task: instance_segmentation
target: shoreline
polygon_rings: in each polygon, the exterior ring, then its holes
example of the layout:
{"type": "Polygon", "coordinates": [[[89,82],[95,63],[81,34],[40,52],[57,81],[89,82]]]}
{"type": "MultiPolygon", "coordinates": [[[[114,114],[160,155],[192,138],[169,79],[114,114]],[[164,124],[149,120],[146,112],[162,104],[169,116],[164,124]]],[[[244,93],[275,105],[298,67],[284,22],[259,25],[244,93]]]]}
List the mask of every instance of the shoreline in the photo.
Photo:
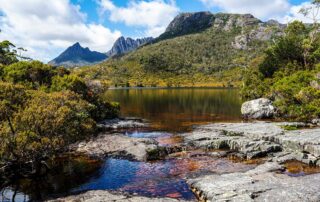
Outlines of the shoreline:
{"type": "Polygon", "coordinates": [[[220,87],[216,86],[208,87],[197,87],[193,86],[189,87],[185,86],[187,87],[109,87],[108,90],[129,90],[133,89],[140,90],[144,90],[161,89],[173,90],[184,89],[217,89],[217,90],[221,89],[225,89],[236,90],[241,89],[237,87],[220,87]]]}

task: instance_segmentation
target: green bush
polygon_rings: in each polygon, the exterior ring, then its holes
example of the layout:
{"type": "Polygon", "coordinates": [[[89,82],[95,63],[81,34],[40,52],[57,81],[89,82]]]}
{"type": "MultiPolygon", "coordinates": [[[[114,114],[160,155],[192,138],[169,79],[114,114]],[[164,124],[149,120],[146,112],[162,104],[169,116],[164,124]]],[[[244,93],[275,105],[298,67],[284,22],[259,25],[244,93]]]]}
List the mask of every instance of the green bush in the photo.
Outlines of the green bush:
{"type": "Polygon", "coordinates": [[[70,90],[77,93],[83,97],[84,98],[86,98],[87,97],[88,89],[86,84],[84,80],[77,76],[73,75],[66,75],[62,76],[56,76],[52,78],[52,82],[51,89],[53,91],[57,91],[70,90]]]}
{"type": "Polygon", "coordinates": [[[33,88],[37,88],[41,86],[41,85],[45,85],[47,86],[51,85],[51,79],[52,77],[55,73],[53,68],[38,61],[19,61],[21,62],[14,63],[8,66],[5,66],[3,70],[3,76],[4,80],[10,82],[15,83],[19,83],[33,88]]]}
{"type": "Polygon", "coordinates": [[[320,95],[319,73],[320,45],[320,34],[314,30],[317,27],[308,26],[300,22],[296,21],[288,25],[284,35],[279,37],[275,44],[271,46],[266,50],[264,58],[258,66],[258,72],[253,68],[247,72],[244,78],[244,84],[242,90],[242,96],[246,99],[253,99],[263,97],[267,97],[273,100],[281,116],[287,118],[306,121],[320,117],[320,95]]]}
{"type": "Polygon", "coordinates": [[[41,167],[41,162],[61,151],[66,146],[75,141],[93,134],[95,127],[95,122],[91,117],[90,113],[94,106],[85,101],[77,94],[71,91],[56,92],[52,93],[47,93],[39,91],[31,91],[31,98],[27,100],[24,107],[19,109],[13,116],[10,128],[6,122],[1,122],[0,131],[1,140],[0,145],[0,159],[12,162],[17,166],[25,166],[25,164],[31,164],[32,172],[38,172],[41,167]]]}
{"type": "Polygon", "coordinates": [[[306,71],[299,71],[291,75],[283,78],[276,82],[272,87],[272,92],[275,96],[275,104],[278,108],[281,114],[286,115],[292,118],[304,120],[315,118],[319,117],[319,100],[320,90],[310,87],[312,81],[316,81],[314,72],[306,71]]]}

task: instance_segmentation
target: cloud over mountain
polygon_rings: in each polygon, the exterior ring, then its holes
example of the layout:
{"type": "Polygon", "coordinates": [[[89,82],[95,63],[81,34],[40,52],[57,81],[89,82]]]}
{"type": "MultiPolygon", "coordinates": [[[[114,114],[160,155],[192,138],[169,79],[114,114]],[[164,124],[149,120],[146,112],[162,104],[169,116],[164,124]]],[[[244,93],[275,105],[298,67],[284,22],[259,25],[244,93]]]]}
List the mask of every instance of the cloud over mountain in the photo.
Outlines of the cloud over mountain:
{"type": "Polygon", "coordinates": [[[121,36],[120,31],[113,31],[100,24],[90,23],[86,23],[87,14],[80,12],[80,6],[72,4],[69,0],[28,0],[28,3],[24,0],[0,0],[0,25],[2,32],[0,35],[0,40],[7,39],[20,46],[22,46],[28,49],[27,55],[37,59],[48,61],[53,55],[57,54],[60,50],[72,44],[76,41],[80,41],[83,45],[88,46],[94,50],[101,51],[109,50],[116,39],[121,36]]]}
{"type": "Polygon", "coordinates": [[[152,36],[156,37],[160,35],[164,31],[166,27],[169,23],[178,13],[179,9],[176,5],[175,1],[154,0],[150,1],[130,1],[126,7],[118,7],[110,0],[100,0],[101,12],[109,14],[110,21],[115,22],[121,22],[128,26],[141,27],[146,29],[145,34],[147,36],[152,36]]]}

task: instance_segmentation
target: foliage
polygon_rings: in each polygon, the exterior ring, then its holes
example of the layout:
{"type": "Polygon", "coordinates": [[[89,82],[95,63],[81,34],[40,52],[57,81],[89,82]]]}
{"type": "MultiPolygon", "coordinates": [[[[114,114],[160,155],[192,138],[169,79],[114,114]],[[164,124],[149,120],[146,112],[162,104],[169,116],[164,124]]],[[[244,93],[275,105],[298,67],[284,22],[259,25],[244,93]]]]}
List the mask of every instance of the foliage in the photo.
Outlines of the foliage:
{"type": "Polygon", "coordinates": [[[15,85],[11,83],[8,83],[0,82],[0,123],[4,121],[7,121],[9,126],[12,133],[14,133],[13,125],[12,120],[14,115],[19,109],[23,107],[28,97],[24,87],[20,85],[15,85]]]}
{"type": "Polygon", "coordinates": [[[266,83],[268,82],[264,81],[262,73],[261,73],[255,69],[250,69],[244,74],[243,85],[242,89],[241,90],[241,95],[246,99],[252,99],[261,97],[266,94],[266,93],[269,89],[267,88],[269,87],[266,83]]]}
{"type": "MultiPolygon", "coordinates": [[[[308,54],[304,53],[304,49],[308,40],[306,39],[308,32],[306,27],[303,23],[298,21],[295,21],[289,25],[286,30],[286,34],[278,39],[276,43],[267,49],[265,53],[266,57],[262,63],[259,68],[260,72],[266,77],[272,77],[274,73],[280,69],[285,67],[287,63],[291,62],[292,63],[296,63],[303,68],[307,68],[309,66],[314,64],[311,57],[312,53],[308,54]]],[[[317,50],[312,47],[307,47],[313,52],[317,50]]]]}
{"type": "Polygon", "coordinates": [[[242,89],[242,96],[247,99],[253,99],[263,97],[267,97],[273,100],[281,116],[293,119],[306,121],[320,117],[320,89],[319,68],[320,56],[318,53],[320,49],[320,34],[314,31],[318,25],[306,25],[300,22],[296,21],[288,25],[284,35],[278,38],[266,51],[263,59],[260,64],[252,67],[245,73],[244,82],[242,89]]]}
{"type": "Polygon", "coordinates": [[[304,70],[306,71],[299,71],[289,76],[283,78],[277,81],[272,87],[271,91],[275,97],[275,104],[282,115],[288,116],[295,119],[306,120],[319,117],[320,115],[320,89],[315,88],[310,85],[312,81],[319,82],[315,78],[315,73],[310,71],[304,70]]]}
{"type": "Polygon", "coordinates": [[[82,100],[80,96],[73,92],[69,91],[51,93],[47,93],[39,91],[31,91],[31,98],[25,103],[25,107],[19,110],[15,115],[12,123],[13,127],[12,131],[8,130],[4,122],[1,127],[1,139],[5,141],[0,142],[0,158],[8,161],[12,161],[23,166],[26,162],[31,162],[33,168],[37,169],[38,164],[50,157],[67,145],[88,135],[93,134],[95,126],[95,122],[89,114],[93,107],[94,106],[83,100],[82,100]]]}
{"type": "Polygon", "coordinates": [[[51,90],[54,91],[70,90],[75,92],[82,96],[84,98],[88,97],[87,96],[88,89],[87,86],[83,80],[79,77],[75,75],[65,75],[63,76],[57,76],[53,77],[52,81],[51,90]]]}
{"type": "MultiPolygon", "coordinates": [[[[0,60],[5,59],[4,63],[0,64],[0,140],[0,163],[6,163],[11,162],[12,172],[24,172],[39,173],[45,164],[46,160],[65,149],[67,146],[75,141],[90,137],[96,130],[96,122],[100,121],[106,118],[112,118],[117,116],[119,111],[119,105],[102,99],[100,95],[105,89],[97,82],[87,81],[75,75],[71,74],[69,70],[61,67],[54,67],[42,63],[38,61],[19,61],[8,58],[8,54],[12,50],[7,46],[0,50],[0,60]],[[14,169],[22,169],[18,171],[14,169]]],[[[7,43],[2,42],[0,46],[7,43]]],[[[17,56],[12,53],[14,58],[17,56]]]]}
{"type": "Polygon", "coordinates": [[[4,67],[3,72],[3,80],[14,83],[18,83],[34,88],[38,88],[42,85],[48,86],[51,85],[51,80],[52,76],[56,74],[56,73],[55,69],[48,65],[42,63],[38,61],[20,61],[4,67]]]}
{"type": "Polygon", "coordinates": [[[14,63],[18,61],[17,56],[17,52],[14,50],[11,49],[15,47],[10,41],[5,40],[5,41],[0,42],[0,65],[8,65],[14,63]]]}

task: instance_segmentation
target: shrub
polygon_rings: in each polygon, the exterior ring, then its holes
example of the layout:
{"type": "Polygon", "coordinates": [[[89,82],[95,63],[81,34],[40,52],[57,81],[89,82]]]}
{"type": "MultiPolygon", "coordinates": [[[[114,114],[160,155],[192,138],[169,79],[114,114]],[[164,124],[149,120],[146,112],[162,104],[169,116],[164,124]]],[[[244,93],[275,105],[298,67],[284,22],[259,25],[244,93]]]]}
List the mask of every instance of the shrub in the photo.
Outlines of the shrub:
{"type": "Polygon", "coordinates": [[[66,146],[73,142],[89,135],[93,134],[95,127],[95,122],[91,117],[90,112],[95,107],[80,98],[81,97],[73,92],[69,91],[46,93],[39,91],[33,91],[29,100],[25,103],[25,107],[15,113],[12,123],[13,128],[11,131],[3,121],[0,128],[1,133],[0,152],[0,158],[13,162],[17,165],[24,165],[30,161],[32,172],[39,172],[43,160],[51,157],[66,146]]]}

